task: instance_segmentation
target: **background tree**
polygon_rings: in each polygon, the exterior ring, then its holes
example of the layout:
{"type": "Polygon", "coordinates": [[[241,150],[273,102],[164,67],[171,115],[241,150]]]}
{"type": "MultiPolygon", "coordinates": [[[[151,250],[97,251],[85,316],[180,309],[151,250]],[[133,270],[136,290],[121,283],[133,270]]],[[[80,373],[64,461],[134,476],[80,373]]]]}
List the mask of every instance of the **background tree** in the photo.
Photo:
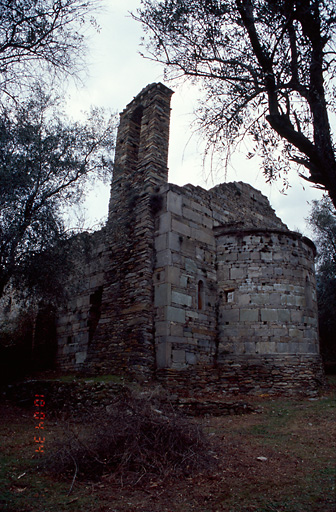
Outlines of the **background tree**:
{"type": "Polygon", "coordinates": [[[200,122],[208,138],[208,149],[212,146],[230,152],[234,144],[247,135],[252,137],[254,148],[249,155],[260,153],[264,161],[264,171],[268,180],[284,175],[293,162],[299,165],[300,176],[328,192],[336,206],[336,163],[333,140],[328,116],[335,111],[335,44],[336,8],[334,0],[206,0],[142,0],[142,7],[133,17],[142,23],[148,36],[147,56],[166,65],[167,77],[186,77],[202,85],[205,92],[205,99],[198,112],[200,122]]]}
{"type": "Polygon", "coordinates": [[[316,243],[318,251],[317,284],[317,292],[319,312],[319,321],[321,344],[321,352],[327,364],[333,363],[334,368],[336,371],[336,318],[335,314],[336,308],[336,211],[329,198],[325,196],[322,200],[313,202],[313,205],[309,219],[309,223],[313,230],[316,236],[316,243]]]}
{"type": "Polygon", "coordinates": [[[34,285],[44,284],[47,288],[52,285],[51,268],[63,263],[63,250],[70,233],[65,228],[63,218],[64,210],[83,200],[83,188],[93,177],[110,178],[112,165],[109,156],[113,146],[114,117],[106,121],[98,110],[92,112],[86,124],[70,123],[60,109],[60,101],[47,95],[38,88],[37,93],[22,104],[8,105],[0,111],[0,298],[11,279],[16,279],[15,286],[28,281],[31,292],[34,285]]]}
{"type": "Polygon", "coordinates": [[[12,94],[23,84],[31,82],[32,77],[36,78],[39,73],[43,72],[45,76],[68,73],[74,74],[78,71],[83,61],[84,43],[83,26],[88,23],[95,24],[92,13],[97,6],[96,0],[1,0],[0,7],[0,91],[12,94]]]}

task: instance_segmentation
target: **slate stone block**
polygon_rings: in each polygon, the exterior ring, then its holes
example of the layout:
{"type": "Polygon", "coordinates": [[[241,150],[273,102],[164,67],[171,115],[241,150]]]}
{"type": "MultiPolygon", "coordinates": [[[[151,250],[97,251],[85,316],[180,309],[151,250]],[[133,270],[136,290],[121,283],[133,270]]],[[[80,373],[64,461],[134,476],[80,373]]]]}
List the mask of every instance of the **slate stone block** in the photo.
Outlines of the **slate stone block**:
{"type": "Polygon", "coordinates": [[[230,269],[230,279],[241,279],[245,276],[246,272],[245,269],[244,269],[240,267],[234,267],[230,269]]]}
{"type": "Polygon", "coordinates": [[[163,368],[168,368],[171,366],[172,354],[171,344],[167,342],[161,342],[163,343],[159,343],[156,347],[156,361],[158,369],[163,368]]]}
{"type": "Polygon", "coordinates": [[[160,235],[155,238],[155,247],[156,251],[161,251],[167,249],[167,234],[162,234],[164,235],[160,235]]]}
{"type": "Polygon", "coordinates": [[[76,352],[75,356],[76,364],[83,364],[85,361],[87,356],[87,352],[86,351],[82,351],[80,352],[76,352]]]}
{"type": "Polygon", "coordinates": [[[192,303],[192,297],[189,295],[181,293],[176,291],[172,291],[172,303],[176,303],[175,304],[188,306],[190,307],[192,303]]]}
{"type": "Polygon", "coordinates": [[[289,351],[289,344],[288,342],[285,342],[281,343],[277,343],[277,353],[281,354],[288,353],[289,351]]]}
{"type": "Polygon", "coordinates": [[[303,339],[303,331],[299,329],[295,328],[291,328],[293,329],[289,329],[289,336],[293,339],[303,339]]]}
{"type": "Polygon", "coordinates": [[[160,215],[159,228],[159,234],[163,234],[171,231],[171,214],[170,212],[166,212],[160,215]]]}
{"type": "Polygon", "coordinates": [[[245,342],[244,344],[245,352],[248,354],[255,354],[256,352],[256,343],[254,342],[245,342]]]}
{"type": "Polygon", "coordinates": [[[204,243],[208,245],[213,246],[215,245],[215,239],[211,232],[207,230],[199,228],[192,228],[191,231],[191,235],[196,241],[204,243]]]}
{"type": "Polygon", "coordinates": [[[234,322],[238,322],[239,320],[239,309],[231,309],[229,310],[222,310],[220,314],[221,318],[221,321],[225,323],[226,322],[230,322],[228,323],[234,322]]]}
{"type": "Polygon", "coordinates": [[[169,283],[163,283],[165,284],[160,284],[155,286],[154,291],[154,304],[156,307],[170,305],[171,303],[171,284],[169,283]]]}
{"type": "Polygon", "coordinates": [[[168,266],[172,264],[172,254],[170,250],[169,249],[165,249],[167,250],[160,251],[156,253],[156,261],[157,267],[161,267],[168,266]]]}
{"type": "Polygon", "coordinates": [[[172,359],[173,363],[185,363],[186,361],[186,354],[185,350],[173,350],[172,353],[172,359]]]}
{"type": "Polygon", "coordinates": [[[167,210],[180,216],[182,216],[182,195],[177,194],[171,191],[169,191],[167,195],[167,210]]]}
{"type": "Polygon", "coordinates": [[[179,323],[185,323],[185,319],[186,315],[185,310],[176,307],[170,306],[168,306],[166,310],[166,317],[168,321],[171,321],[179,323]]]}
{"type": "Polygon", "coordinates": [[[278,310],[276,309],[261,309],[261,321],[264,322],[277,322],[278,320],[278,310]]]}
{"type": "Polygon", "coordinates": [[[247,294],[240,294],[238,297],[238,304],[241,305],[247,305],[251,303],[251,295],[247,294]]]}
{"type": "Polygon", "coordinates": [[[185,353],[186,363],[192,365],[193,365],[197,363],[197,357],[195,353],[187,352],[185,353]]]}
{"type": "Polygon", "coordinates": [[[167,336],[169,333],[169,324],[165,321],[156,321],[155,324],[155,335],[158,336],[167,336]]]}
{"type": "Polygon", "coordinates": [[[181,222],[173,218],[172,221],[172,230],[185,236],[191,236],[191,229],[189,225],[187,223],[181,222]]]}
{"type": "Polygon", "coordinates": [[[197,271],[197,264],[194,260],[189,258],[185,258],[185,270],[190,273],[196,273],[197,271]]]}
{"type": "Polygon", "coordinates": [[[239,318],[241,322],[254,322],[258,321],[258,317],[259,313],[258,309],[240,309],[240,314],[239,318]]]}
{"type": "Polygon", "coordinates": [[[167,270],[167,281],[172,284],[179,285],[180,283],[180,268],[170,266],[167,270]]]}
{"type": "Polygon", "coordinates": [[[181,235],[176,234],[178,233],[171,232],[169,233],[168,234],[168,246],[170,250],[176,251],[180,251],[181,249],[181,235]]]}
{"type": "Polygon", "coordinates": [[[198,224],[201,224],[202,222],[202,217],[201,213],[195,211],[188,208],[183,208],[183,217],[194,222],[198,224]]]}
{"type": "Polygon", "coordinates": [[[287,309],[279,309],[278,312],[278,316],[279,322],[283,323],[287,323],[291,321],[291,312],[287,309]]]}

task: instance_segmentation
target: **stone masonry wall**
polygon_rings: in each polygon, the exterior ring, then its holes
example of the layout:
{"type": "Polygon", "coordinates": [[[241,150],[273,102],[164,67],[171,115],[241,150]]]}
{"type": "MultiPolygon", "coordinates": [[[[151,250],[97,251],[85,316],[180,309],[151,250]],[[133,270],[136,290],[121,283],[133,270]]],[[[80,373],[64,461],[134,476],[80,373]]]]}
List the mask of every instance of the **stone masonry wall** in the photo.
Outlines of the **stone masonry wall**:
{"type": "Polygon", "coordinates": [[[240,393],[258,390],[262,393],[305,390],[308,394],[317,388],[317,383],[323,380],[321,362],[318,352],[317,311],[314,269],[314,245],[298,233],[292,233],[275,215],[266,198],[250,186],[240,183],[219,185],[208,192],[199,187],[170,185],[160,189],[165,201],[156,221],[156,263],[154,275],[155,291],[155,322],[157,375],[173,388],[190,386],[194,389],[211,389],[221,392],[240,393]],[[197,286],[202,283],[202,298],[197,286]]]}
{"type": "Polygon", "coordinates": [[[291,233],[260,230],[225,233],[225,229],[223,233],[219,232],[217,237],[219,304],[219,360],[225,358],[225,354],[318,354],[317,306],[315,288],[314,263],[314,248],[299,235],[291,233]]]}
{"type": "Polygon", "coordinates": [[[214,228],[224,226],[228,229],[264,228],[289,231],[287,227],[276,215],[267,198],[259,191],[248,184],[240,182],[220,184],[209,190],[208,193],[211,199],[211,208],[213,212],[214,228]]]}
{"type": "Polygon", "coordinates": [[[72,277],[67,284],[69,301],[58,312],[56,325],[58,345],[57,362],[58,366],[65,370],[81,369],[87,357],[87,354],[100,318],[102,294],[105,281],[105,268],[108,258],[105,241],[106,230],[104,229],[91,235],[85,235],[85,241],[79,243],[74,239],[77,249],[77,263],[73,271],[72,277]]]}
{"type": "Polygon", "coordinates": [[[167,165],[171,91],[161,84],[152,84],[143,90],[121,113],[117,141],[113,180],[111,187],[110,212],[107,227],[107,237],[110,253],[110,258],[106,270],[101,319],[86,361],[87,370],[93,372],[111,372],[119,374],[132,374],[146,378],[153,374],[155,362],[154,346],[153,283],[154,249],[154,216],[156,191],[161,183],[167,181],[168,170],[167,165]]]}
{"type": "Polygon", "coordinates": [[[212,211],[205,205],[208,201],[207,191],[197,188],[193,194],[184,194],[178,186],[170,185],[165,187],[163,195],[164,199],[163,208],[156,221],[157,235],[155,240],[156,258],[154,274],[155,296],[155,330],[157,361],[158,368],[166,367],[183,368],[187,365],[203,361],[213,360],[216,349],[216,336],[217,330],[216,305],[215,239],[212,232],[212,211]]]}
{"type": "Polygon", "coordinates": [[[91,260],[82,265],[83,278],[72,299],[58,319],[59,363],[65,369],[83,370],[89,373],[112,373],[146,380],[155,376],[180,392],[229,393],[257,392],[261,393],[300,392],[313,393],[323,379],[318,351],[317,313],[314,270],[314,246],[309,240],[289,230],[275,214],[266,197],[249,185],[239,182],[218,185],[208,191],[191,185],[181,187],[167,183],[167,165],[171,91],[161,84],[150,84],[121,113],[118,134],[108,222],[105,229],[93,237],[91,260]]]}
{"type": "Polygon", "coordinates": [[[181,396],[198,396],[202,397],[218,395],[219,397],[245,394],[258,395],[278,395],[295,396],[299,395],[308,396],[316,396],[320,388],[325,385],[325,377],[320,357],[315,355],[264,355],[244,357],[240,356],[229,356],[220,365],[200,365],[186,368],[182,371],[170,368],[157,370],[157,376],[160,381],[164,382],[167,387],[181,396]]]}
{"type": "Polygon", "coordinates": [[[248,185],[236,183],[217,186],[209,192],[194,186],[179,187],[172,185],[162,187],[163,206],[156,220],[156,262],[154,279],[156,312],[155,325],[157,358],[158,368],[168,367],[181,368],[201,362],[219,361],[221,354],[290,353],[317,353],[316,297],[314,293],[314,247],[297,234],[291,233],[277,217],[264,196],[248,185]],[[245,226],[251,231],[242,231],[245,226]]]}

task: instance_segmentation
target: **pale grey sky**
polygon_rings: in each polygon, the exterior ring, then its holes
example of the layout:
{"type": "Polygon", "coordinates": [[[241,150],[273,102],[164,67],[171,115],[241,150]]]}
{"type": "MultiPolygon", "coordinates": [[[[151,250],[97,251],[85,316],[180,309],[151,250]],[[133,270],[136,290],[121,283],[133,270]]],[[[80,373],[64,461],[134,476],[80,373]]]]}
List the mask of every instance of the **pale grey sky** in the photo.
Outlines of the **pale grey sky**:
{"type": "MultiPolygon", "coordinates": [[[[170,137],[169,168],[169,181],[181,185],[189,183],[207,188],[224,181],[245,181],[263,192],[269,199],[278,216],[293,230],[298,229],[309,236],[305,220],[310,208],[307,201],[320,198],[322,194],[301,179],[293,172],[290,180],[291,186],[286,195],[280,193],[282,183],[275,183],[271,186],[265,183],[261,170],[256,162],[246,159],[243,153],[236,155],[226,173],[224,169],[217,170],[216,175],[206,179],[210,174],[210,161],[203,168],[202,142],[197,135],[191,137],[192,131],[190,125],[193,119],[192,113],[197,103],[196,90],[187,85],[181,86],[163,81],[163,68],[159,65],[143,58],[139,55],[141,39],[144,36],[141,25],[130,18],[129,11],[135,11],[140,5],[140,0],[105,0],[105,11],[96,18],[102,30],[93,36],[90,42],[90,53],[88,57],[88,77],[85,81],[84,86],[72,92],[70,102],[72,114],[76,117],[83,110],[88,110],[91,105],[103,106],[119,112],[149,83],[161,81],[175,91],[172,100],[172,111],[170,137]]],[[[99,220],[107,211],[108,201],[108,187],[100,187],[90,194],[89,204],[90,210],[90,218],[99,220]]]]}

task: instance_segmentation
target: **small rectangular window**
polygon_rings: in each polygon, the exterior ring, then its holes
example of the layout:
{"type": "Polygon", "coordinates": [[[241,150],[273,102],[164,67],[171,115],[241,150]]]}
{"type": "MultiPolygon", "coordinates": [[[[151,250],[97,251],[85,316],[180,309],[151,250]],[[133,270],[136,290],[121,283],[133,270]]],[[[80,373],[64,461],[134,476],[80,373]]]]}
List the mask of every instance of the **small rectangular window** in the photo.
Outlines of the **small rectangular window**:
{"type": "Polygon", "coordinates": [[[224,290],[224,299],[226,303],[233,303],[234,301],[234,289],[227,289],[229,290],[224,290]]]}

